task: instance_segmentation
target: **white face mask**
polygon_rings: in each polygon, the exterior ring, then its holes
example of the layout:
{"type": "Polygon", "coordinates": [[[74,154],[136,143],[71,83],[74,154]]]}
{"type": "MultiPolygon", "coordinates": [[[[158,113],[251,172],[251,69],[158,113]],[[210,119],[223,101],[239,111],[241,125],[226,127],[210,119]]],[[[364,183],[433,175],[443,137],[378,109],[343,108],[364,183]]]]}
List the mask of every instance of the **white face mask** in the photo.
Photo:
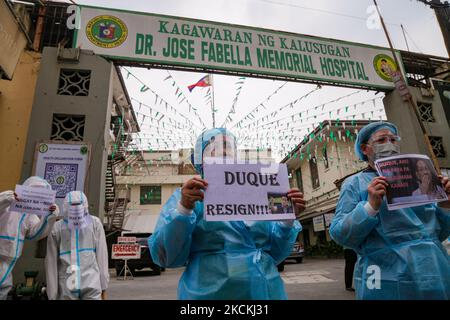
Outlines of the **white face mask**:
{"type": "Polygon", "coordinates": [[[400,146],[397,144],[389,143],[385,143],[383,144],[379,144],[373,145],[374,156],[374,160],[396,155],[400,153],[400,146]]]}

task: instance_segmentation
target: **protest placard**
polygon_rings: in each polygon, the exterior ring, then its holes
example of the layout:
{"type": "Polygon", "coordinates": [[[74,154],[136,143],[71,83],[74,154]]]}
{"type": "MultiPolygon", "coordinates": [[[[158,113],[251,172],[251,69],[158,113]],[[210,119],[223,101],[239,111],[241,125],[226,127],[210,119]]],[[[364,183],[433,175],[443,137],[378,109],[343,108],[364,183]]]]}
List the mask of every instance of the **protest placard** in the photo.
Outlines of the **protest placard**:
{"type": "Polygon", "coordinates": [[[405,154],[379,159],[374,162],[379,175],[386,177],[389,184],[386,196],[388,209],[393,210],[403,208],[411,207],[448,200],[448,197],[437,175],[437,173],[430,159],[426,155],[410,154],[405,154]]]}
{"type": "Polygon", "coordinates": [[[15,193],[17,194],[19,201],[13,201],[11,205],[9,210],[23,213],[40,215],[41,216],[45,216],[49,214],[49,209],[55,202],[56,191],[50,190],[45,188],[24,186],[20,185],[16,185],[15,193]]]}
{"type": "Polygon", "coordinates": [[[88,218],[89,214],[88,213],[82,204],[78,204],[80,205],[71,205],[69,206],[68,215],[68,225],[70,230],[80,229],[86,227],[88,223],[88,218]]]}
{"type": "Polygon", "coordinates": [[[208,183],[204,199],[204,217],[206,221],[229,221],[252,220],[278,220],[295,219],[295,215],[293,206],[291,202],[287,197],[287,193],[290,189],[286,164],[279,164],[272,170],[267,170],[267,164],[214,164],[204,163],[204,169],[205,179],[208,183]]]}

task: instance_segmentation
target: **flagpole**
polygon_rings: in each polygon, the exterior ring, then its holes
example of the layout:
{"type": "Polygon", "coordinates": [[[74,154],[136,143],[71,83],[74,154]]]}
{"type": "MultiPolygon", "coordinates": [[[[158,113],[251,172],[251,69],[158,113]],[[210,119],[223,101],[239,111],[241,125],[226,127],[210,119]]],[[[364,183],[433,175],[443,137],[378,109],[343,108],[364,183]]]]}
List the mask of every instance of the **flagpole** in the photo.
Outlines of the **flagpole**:
{"type": "Polygon", "coordinates": [[[214,107],[215,103],[214,96],[214,85],[213,76],[214,75],[210,74],[211,81],[212,97],[212,116],[213,124],[213,128],[215,128],[215,114],[214,107]]]}

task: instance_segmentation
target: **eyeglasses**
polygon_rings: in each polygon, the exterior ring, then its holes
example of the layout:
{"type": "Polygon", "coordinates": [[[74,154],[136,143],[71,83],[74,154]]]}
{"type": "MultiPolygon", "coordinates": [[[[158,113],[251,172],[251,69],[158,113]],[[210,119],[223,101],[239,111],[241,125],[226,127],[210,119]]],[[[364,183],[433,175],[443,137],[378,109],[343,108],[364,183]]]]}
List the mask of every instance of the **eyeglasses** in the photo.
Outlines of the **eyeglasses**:
{"type": "Polygon", "coordinates": [[[398,136],[394,135],[387,135],[383,136],[380,136],[374,139],[369,139],[370,142],[375,145],[378,144],[384,144],[388,142],[388,141],[393,144],[394,144],[400,141],[402,139],[398,136]]]}

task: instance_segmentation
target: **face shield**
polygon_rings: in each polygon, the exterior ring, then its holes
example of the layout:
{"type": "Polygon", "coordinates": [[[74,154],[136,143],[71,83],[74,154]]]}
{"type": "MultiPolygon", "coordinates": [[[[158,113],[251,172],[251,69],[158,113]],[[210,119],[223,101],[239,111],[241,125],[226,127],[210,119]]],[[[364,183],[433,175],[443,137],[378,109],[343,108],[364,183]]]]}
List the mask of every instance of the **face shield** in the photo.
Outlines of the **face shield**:
{"type": "Polygon", "coordinates": [[[209,163],[232,163],[237,159],[236,142],[235,136],[225,128],[213,128],[205,131],[198,137],[191,160],[198,173],[203,174],[203,163],[207,161],[209,163]]]}
{"type": "Polygon", "coordinates": [[[236,146],[234,138],[221,134],[211,138],[209,143],[206,147],[203,152],[203,158],[208,158],[229,159],[236,159],[236,146]]]}

